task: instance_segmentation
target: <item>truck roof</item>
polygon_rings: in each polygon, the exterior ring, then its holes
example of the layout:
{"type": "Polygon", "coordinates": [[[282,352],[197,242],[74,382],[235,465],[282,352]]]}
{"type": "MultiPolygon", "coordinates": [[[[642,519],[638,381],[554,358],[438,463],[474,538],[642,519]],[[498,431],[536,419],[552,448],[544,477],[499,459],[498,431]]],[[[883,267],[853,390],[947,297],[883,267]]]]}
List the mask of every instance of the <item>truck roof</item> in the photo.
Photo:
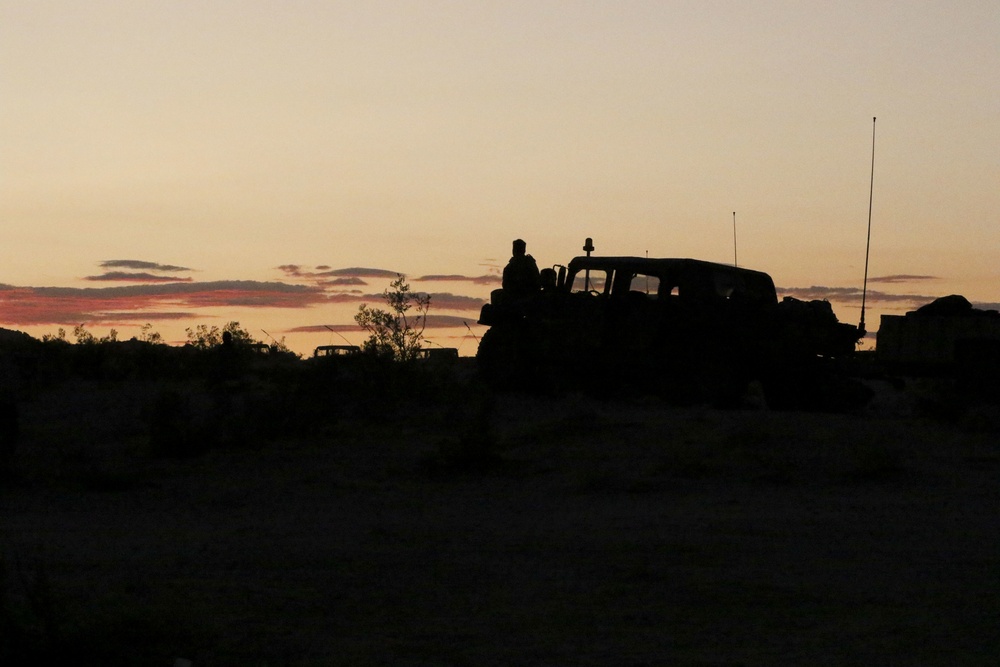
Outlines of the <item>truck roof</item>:
{"type": "Polygon", "coordinates": [[[729,273],[752,276],[770,281],[770,276],[763,272],[727,264],[687,258],[655,258],[628,256],[579,256],[572,259],[570,263],[570,268],[636,268],[653,275],[653,273],[667,275],[673,273],[689,271],[718,271],[729,273]]]}
{"type": "Polygon", "coordinates": [[[734,292],[740,292],[756,301],[777,303],[777,296],[773,281],[769,275],[763,272],[724,264],[687,258],[650,258],[626,256],[579,256],[572,259],[567,269],[571,276],[586,270],[617,271],[658,277],[665,284],[690,288],[710,288],[718,294],[727,296],[734,292]]]}

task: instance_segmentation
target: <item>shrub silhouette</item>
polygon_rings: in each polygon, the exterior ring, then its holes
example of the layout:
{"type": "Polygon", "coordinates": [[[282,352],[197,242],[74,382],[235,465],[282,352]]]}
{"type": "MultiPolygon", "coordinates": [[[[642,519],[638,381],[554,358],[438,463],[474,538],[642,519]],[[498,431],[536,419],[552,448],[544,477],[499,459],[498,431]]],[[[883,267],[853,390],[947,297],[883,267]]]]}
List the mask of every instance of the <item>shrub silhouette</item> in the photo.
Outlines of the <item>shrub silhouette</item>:
{"type": "Polygon", "coordinates": [[[414,360],[421,348],[427,315],[430,305],[430,295],[411,292],[409,285],[401,273],[382,294],[390,310],[370,308],[365,304],[361,304],[354,320],[371,335],[362,347],[365,352],[403,362],[414,360]],[[411,309],[415,309],[416,315],[406,315],[411,309]]]}

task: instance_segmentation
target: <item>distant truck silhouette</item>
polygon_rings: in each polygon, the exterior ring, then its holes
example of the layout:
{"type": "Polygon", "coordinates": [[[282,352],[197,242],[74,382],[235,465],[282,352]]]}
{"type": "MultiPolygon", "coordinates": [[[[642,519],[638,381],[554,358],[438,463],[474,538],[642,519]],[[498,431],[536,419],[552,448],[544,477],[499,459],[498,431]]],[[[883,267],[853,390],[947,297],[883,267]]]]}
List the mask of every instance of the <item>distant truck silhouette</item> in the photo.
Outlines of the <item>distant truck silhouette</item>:
{"type": "Polygon", "coordinates": [[[742,395],[751,381],[761,381],[769,404],[775,407],[826,407],[854,399],[837,372],[837,359],[852,354],[863,333],[857,327],[838,322],[828,302],[786,298],[779,303],[772,278],[762,272],[694,259],[589,256],[593,246],[588,238],[587,255],[543,271],[542,289],[527,296],[514,296],[501,289],[492,291],[490,302],[482,307],[479,323],[490,327],[482,338],[477,355],[482,375],[499,387],[527,389],[579,385],[607,392],[651,391],[682,402],[732,403],[742,395]]]}
{"type": "Polygon", "coordinates": [[[876,352],[877,359],[887,372],[900,375],[953,378],[959,382],[960,387],[976,394],[1000,396],[1000,315],[997,311],[976,309],[964,296],[950,295],[935,300],[905,315],[882,315],[877,335],[876,352]]]}
{"type": "Polygon", "coordinates": [[[457,348],[448,348],[440,347],[438,348],[423,348],[417,351],[416,358],[419,361],[424,361],[433,364],[440,364],[445,365],[457,361],[459,357],[457,348]]]}
{"type": "Polygon", "coordinates": [[[360,346],[350,345],[326,345],[314,348],[314,358],[329,357],[350,356],[360,354],[361,350],[360,346]]]}

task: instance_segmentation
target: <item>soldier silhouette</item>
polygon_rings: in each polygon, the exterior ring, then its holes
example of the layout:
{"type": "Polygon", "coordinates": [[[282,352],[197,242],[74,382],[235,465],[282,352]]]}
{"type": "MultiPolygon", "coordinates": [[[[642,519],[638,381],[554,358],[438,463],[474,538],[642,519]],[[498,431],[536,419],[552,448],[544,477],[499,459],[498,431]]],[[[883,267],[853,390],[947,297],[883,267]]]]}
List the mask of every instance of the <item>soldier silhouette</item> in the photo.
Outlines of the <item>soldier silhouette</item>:
{"type": "Polygon", "coordinates": [[[539,290],[541,286],[538,267],[533,257],[526,253],[526,243],[521,239],[515,239],[512,245],[512,256],[503,271],[502,282],[502,288],[512,296],[528,295],[539,290]]]}

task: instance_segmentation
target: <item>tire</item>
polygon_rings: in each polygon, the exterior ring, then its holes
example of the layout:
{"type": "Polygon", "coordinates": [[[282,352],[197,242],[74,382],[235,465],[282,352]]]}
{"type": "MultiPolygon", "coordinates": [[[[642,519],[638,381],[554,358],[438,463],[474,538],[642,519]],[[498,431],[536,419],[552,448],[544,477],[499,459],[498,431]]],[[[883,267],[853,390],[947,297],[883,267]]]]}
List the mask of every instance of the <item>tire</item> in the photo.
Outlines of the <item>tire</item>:
{"type": "Polygon", "coordinates": [[[520,349],[515,333],[508,328],[494,326],[487,330],[480,341],[476,356],[479,373],[489,385],[497,389],[509,390],[514,389],[523,382],[519,369],[523,366],[520,349]]]}

